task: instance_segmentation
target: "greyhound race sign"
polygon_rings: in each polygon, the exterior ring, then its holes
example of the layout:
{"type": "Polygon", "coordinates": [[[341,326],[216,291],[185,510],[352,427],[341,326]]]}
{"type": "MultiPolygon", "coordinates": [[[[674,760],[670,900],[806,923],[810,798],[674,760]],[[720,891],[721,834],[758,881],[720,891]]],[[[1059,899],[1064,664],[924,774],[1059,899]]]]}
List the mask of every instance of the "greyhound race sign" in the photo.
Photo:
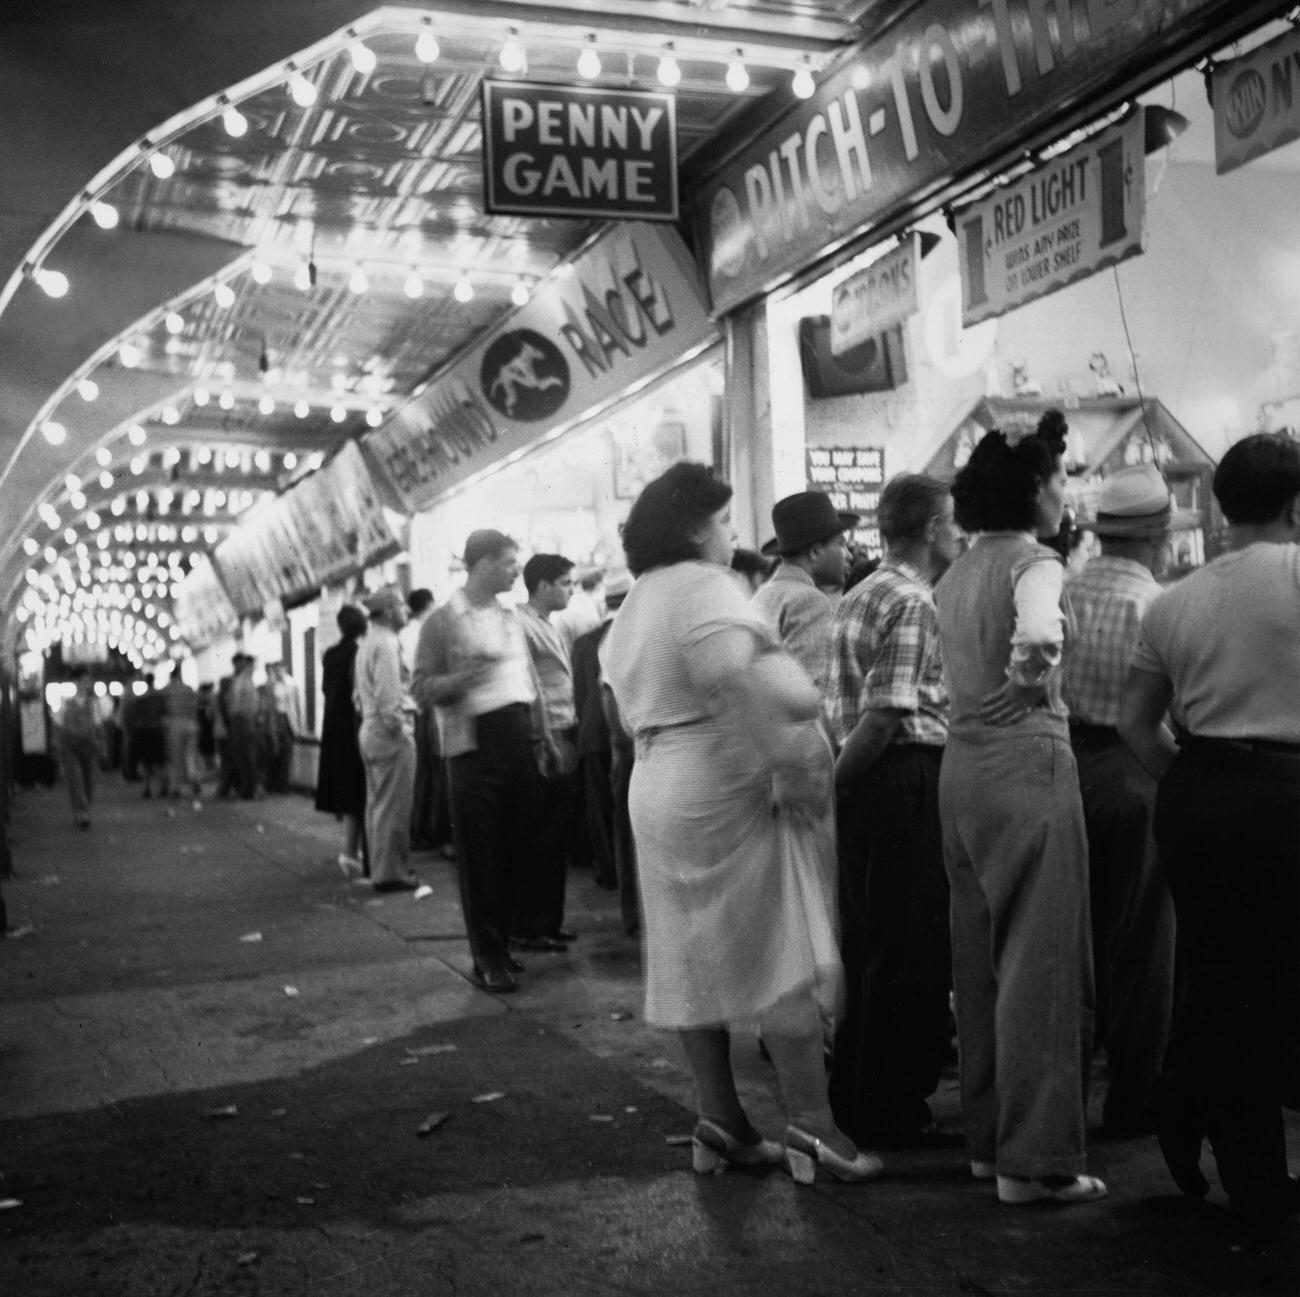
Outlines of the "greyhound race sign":
{"type": "Polygon", "coordinates": [[[679,234],[669,227],[639,223],[611,226],[571,264],[571,273],[546,280],[529,301],[452,362],[386,424],[363,438],[361,447],[391,485],[408,513],[422,509],[462,483],[538,442],[594,417],[628,392],[718,340],[719,334],[707,315],[700,278],[679,234]]]}
{"type": "Polygon", "coordinates": [[[675,100],[672,94],[484,80],[482,101],[485,210],[490,213],[611,219],[676,221],[678,213],[675,100]]]}

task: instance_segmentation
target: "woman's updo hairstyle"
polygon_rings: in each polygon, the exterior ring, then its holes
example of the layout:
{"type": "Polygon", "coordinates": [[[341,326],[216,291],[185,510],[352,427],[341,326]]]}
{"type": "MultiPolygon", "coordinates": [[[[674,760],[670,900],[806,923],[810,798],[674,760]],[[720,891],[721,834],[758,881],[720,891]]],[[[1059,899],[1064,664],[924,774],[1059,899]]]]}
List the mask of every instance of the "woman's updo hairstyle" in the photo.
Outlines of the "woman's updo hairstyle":
{"type": "Polygon", "coordinates": [[[1050,409],[1043,414],[1035,431],[1021,434],[992,429],[979,441],[965,466],[957,474],[952,487],[955,519],[964,531],[1034,531],[1037,521],[1037,499],[1040,486],[1051,478],[1058,458],[1065,453],[1068,425],[1060,410],[1050,409]]]}
{"type": "Polygon", "coordinates": [[[732,499],[732,488],[717,478],[707,465],[683,461],[673,465],[645,487],[633,505],[623,529],[622,539],[628,568],[635,577],[648,570],[699,558],[699,546],[691,536],[732,499]]]}

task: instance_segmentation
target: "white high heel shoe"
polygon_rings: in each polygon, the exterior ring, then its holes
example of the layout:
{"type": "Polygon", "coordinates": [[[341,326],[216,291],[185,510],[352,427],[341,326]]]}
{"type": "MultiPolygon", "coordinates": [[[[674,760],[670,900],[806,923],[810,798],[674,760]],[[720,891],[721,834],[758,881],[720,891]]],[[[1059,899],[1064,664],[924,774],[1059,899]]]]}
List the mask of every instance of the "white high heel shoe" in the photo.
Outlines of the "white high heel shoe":
{"type": "Polygon", "coordinates": [[[877,1178],[884,1172],[884,1165],[879,1155],[857,1149],[854,1159],[848,1159],[836,1153],[819,1138],[794,1127],[788,1127],[786,1133],[786,1162],[793,1180],[799,1184],[814,1184],[819,1167],[844,1182],[861,1182],[877,1178]]]}
{"type": "Polygon", "coordinates": [[[784,1151],[778,1142],[760,1138],[755,1142],[743,1143],[717,1124],[706,1119],[699,1119],[692,1136],[693,1168],[696,1174],[720,1174],[730,1164],[747,1167],[777,1165],[784,1160],[784,1151]]]}

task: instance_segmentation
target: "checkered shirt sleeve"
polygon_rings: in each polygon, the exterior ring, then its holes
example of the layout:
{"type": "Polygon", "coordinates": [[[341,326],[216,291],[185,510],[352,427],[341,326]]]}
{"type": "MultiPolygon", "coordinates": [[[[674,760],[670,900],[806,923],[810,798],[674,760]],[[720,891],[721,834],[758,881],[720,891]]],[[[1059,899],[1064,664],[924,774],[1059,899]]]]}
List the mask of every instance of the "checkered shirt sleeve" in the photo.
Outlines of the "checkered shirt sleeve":
{"type": "Polygon", "coordinates": [[[885,564],[841,600],[835,615],[826,684],[828,717],[836,742],[843,746],[866,710],[897,709],[903,713],[900,742],[942,745],[947,737],[947,699],[943,684],[935,608],[931,589],[920,575],[901,565],[885,564]]]}

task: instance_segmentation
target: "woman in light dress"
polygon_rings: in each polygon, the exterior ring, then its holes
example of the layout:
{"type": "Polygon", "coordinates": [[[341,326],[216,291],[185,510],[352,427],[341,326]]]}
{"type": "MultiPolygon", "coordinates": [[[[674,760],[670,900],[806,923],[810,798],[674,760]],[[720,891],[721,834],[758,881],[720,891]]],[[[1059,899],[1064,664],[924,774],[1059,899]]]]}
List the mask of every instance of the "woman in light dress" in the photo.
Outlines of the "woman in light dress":
{"type": "Polygon", "coordinates": [[[881,1173],[879,1158],[860,1151],[834,1124],[827,1098],[821,1019],[838,1004],[843,976],[835,934],[832,757],[818,723],[818,691],[752,609],[727,569],[734,548],[728,506],[732,491],[701,464],[678,463],[646,487],[634,505],[623,533],[627,562],[637,579],[601,648],[602,673],[637,748],[629,801],[645,915],[647,1023],[678,1031],[697,1087],[699,1116],[692,1141],[696,1171],[786,1162],[797,1181],[812,1182],[819,1168],[845,1180],[864,1180],[881,1173]],[[760,1030],[777,1072],[789,1122],[783,1143],[763,1138],[748,1119],[735,1090],[729,1040],[735,1029],[760,1030]]]}

